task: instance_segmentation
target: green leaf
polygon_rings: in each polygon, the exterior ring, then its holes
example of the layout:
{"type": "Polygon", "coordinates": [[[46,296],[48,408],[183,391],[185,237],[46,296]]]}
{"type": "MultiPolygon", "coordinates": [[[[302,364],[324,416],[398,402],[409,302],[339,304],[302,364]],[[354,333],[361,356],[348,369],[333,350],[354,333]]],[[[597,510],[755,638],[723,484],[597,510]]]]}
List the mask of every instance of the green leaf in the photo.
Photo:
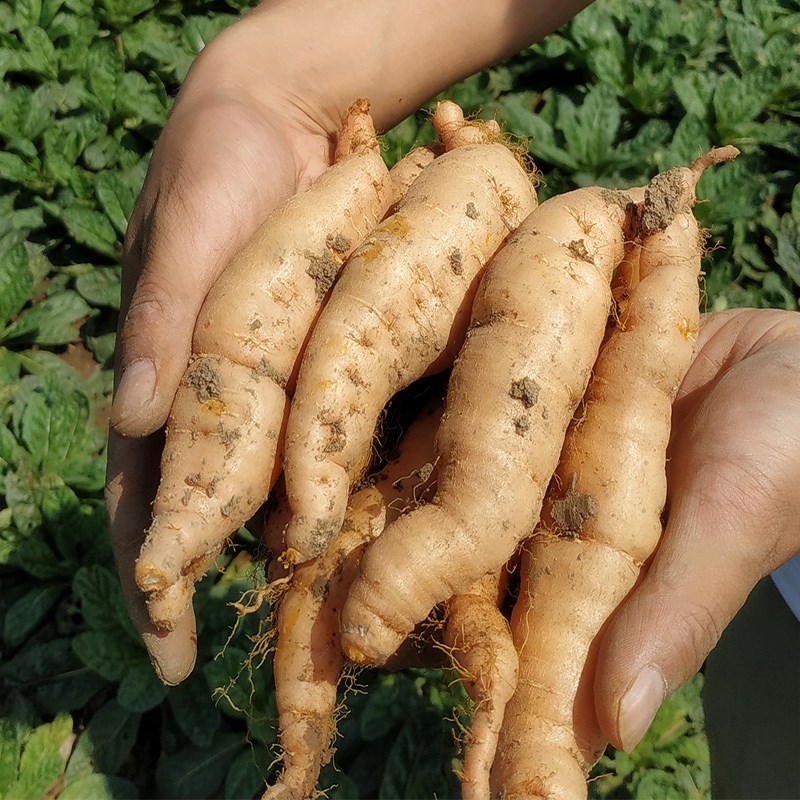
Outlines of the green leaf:
{"type": "Polygon", "coordinates": [[[12,183],[16,183],[31,189],[38,189],[41,185],[38,168],[29,161],[12,152],[4,151],[0,153],[0,181],[6,181],[12,183]]]}
{"type": "Polygon", "coordinates": [[[33,382],[24,384],[34,387],[23,396],[19,397],[15,411],[20,440],[34,457],[34,466],[43,474],[56,474],[67,484],[76,488],[99,489],[103,483],[103,459],[98,459],[96,449],[98,445],[97,431],[91,418],[89,400],[83,392],[76,390],[65,390],[55,379],[47,378],[44,383],[33,377],[33,382]]]}
{"type": "Polygon", "coordinates": [[[384,736],[393,728],[401,724],[412,709],[419,706],[418,699],[409,681],[399,676],[386,676],[370,693],[360,717],[360,733],[362,738],[367,741],[378,739],[384,736]]]}
{"type": "Polygon", "coordinates": [[[714,91],[714,87],[711,76],[706,73],[696,72],[677,73],[672,80],[672,84],[678,98],[688,114],[704,121],[708,117],[714,91]]]}
{"type": "Polygon", "coordinates": [[[100,565],[82,566],[75,574],[73,581],[73,590],[80,602],[81,611],[88,626],[95,631],[126,634],[132,642],[139,643],[139,638],[129,620],[125,605],[119,580],[116,574],[100,565]]]}
{"type": "Polygon", "coordinates": [[[109,219],[103,214],[92,209],[77,205],[73,205],[64,209],[61,217],[67,229],[75,241],[115,260],[118,255],[118,237],[109,219]]]}
{"type": "Polygon", "coordinates": [[[33,714],[29,704],[18,692],[13,692],[10,696],[6,696],[0,716],[0,797],[9,797],[8,788],[17,781],[20,759],[24,744],[32,729],[33,714]]]}
{"type": "Polygon", "coordinates": [[[53,607],[65,593],[65,587],[61,585],[45,585],[34,587],[13,604],[7,611],[3,624],[3,637],[8,646],[13,648],[21,643],[41,624],[53,607]]]}
{"type": "Polygon", "coordinates": [[[137,195],[137,191],[130,184],[123,181],[119,174],[114,172],[103,172],[98,175],[95,181],[95,192],[103,210],[117,230],[120,236],[124,237],[137,195]]]}
{"type": "Polygon", "coordinates": [[[225,777],[224,786],[224,799],[229,800],[242,800],[242,798],[253,798],[263,791],[267,777],[262,771],[260,762],[255,752],[248,747],[236,756],[230,766],[225,777]]]}
{"type": "Polygon", "coordinates": [[[167,696],[168,688],[161,682],[148,659],[140,659],[128,669],[122,677],[118,691],[117,698],[121,706],[133,712],[144,712],[161,704],[167,696]]]}
{"type": "Polygon", "coordinates": [[[112,699],[100,708],[92,717],[88,725],[78,739],[67,767],[65,779],[68,786],[94,772],[114,774],[120,769],[128,757],[135,743],[141,717],[121,706],[117,701],[112,699]]]}
{"type": "Polygon", "coordinates": [[[139,797],[137,787],[129,781],[114,775],[107,775],[95,773],[84,777],[66,786],[64,790],[58,794],[58,800],[127,800],[139,797]]]}
{"type": "Polygon", "coordinates": [[[26,50],[19,52],[20,61],[19,65],[20,71],[33,73],[48,79],[56,79],[58,75],[57,65],[58,59],[56,51],[46,31],[40,27],[25,25],[20,30],[26,50]]]}
{"type": "Polygon", "coordinates": [[[156,787],[161,796],[189,800],[207,798],[217,791],[224,781],[231,762],[243,745],[241,735],[233,733],[218,733],[208,748],[191,747],[170,755],[161,755],[156,771],[156,787]]]}
{"type": "Polygon", "coordinates": [[[379,800],[401,800],[407,798],[450,796],[449,782],[445,774],[447,767],[446,734],[442,721],[435,712],[428,712],[407,720],[389,751],[378,794],[379,800]]]}
{"type": "Polygon", "coordinates": [[[52,722],[40,726],[33,730],[25,744],[19,766],[19,773],[16,783],[11,786],[8,792],[8,797],[31,798],[43,797],[49,788],[58,780],[64,769],[73,736],[73,722],[70,714],[60,713],[52,722]]]}
{"type": "Polygon", "coordinates": [[[77,290],[85,300],[93,306],[107,306],[119,311],[120,304],[121,282],[121,271],[119,267],[98,267],[90,272],[80,276],[76,280],[75,285],[77,290]]]}
{"type": "MultiPolygon", "coordinates": [[[[128,636],[114,631],[92,631],[81,632],[72,639],[72,649],[83,664],[108,681],[119,682],[130,672],[143,666],[147,669],[152,670],[141,647],[132,642],[128,636]]],[[[130,688],[131,693],[137,688],[133,683],[130,688]]]]}
{"type": "Polygon", "coordinates": [[[168,701],[177,725],[187,736],[191,742],[199,747],[209,746],[221,723],[221,714],[214,704],[208,684],[201,673],[194,673],[184,682],[170,691],[168,701]]]}
{"type": "Polygon", "coordinates": [[[92,92],[94,103],[108,115],[115,107],[118,88],[123,78],[124,70],[119,53],[111,40],[93,42],[86,55],[85,66],[85,73],[88,85],[92,92]]]}
{"type": "Polygon", "coordinates": [[[22,243],[14,247],[0,259],[0,329],[8,323],[11,318],[21,310],[26,303],[30,300],[35,289],[34,277],[29,266],[28,254],[22,243]]]}
{"type": "Polygon", "coordinates": [[[25,27],[38,26],[40,22],[42,9],[42,4],[41,0],[15,0],[14,5],[14,12],[17,20],[20,27],[25,27]]]}
{"type": "Polygon", "coordinates": [[[45,298],[40,302],[24,310],[16,321],[6,327],[0,334],[0,343],[16,339],[47,346],[66,344],[78,340],[80,323],[92,314],[92,310],[77,292],[67,290],[45,298]]]}
{"type": "MultiPolygon", "coordinates": [[[[10,473],[6,476],[5,487],[5,501],[12,514],[16,526],[22,533],[26,534],[34,530],[41,522],[41,514],[39,510],[35,489],[36,485],[35,480],[31,473],[24,469],[21,469],[10,473]]],[[[6,458],[9,460],[18,461],[22,460],[21,453],[22,447],[6,458]]],[[[5,446],[9,446],[8,437],[3,436],[5,446]]],[[[55,556],[51,552],[52,562],[56,564],[55,556]]],[[[44,547],[50,549],[42,542],[38,542],[44,547]]],[[[27,456],[27,451],[23,451],[27,456]]]]}

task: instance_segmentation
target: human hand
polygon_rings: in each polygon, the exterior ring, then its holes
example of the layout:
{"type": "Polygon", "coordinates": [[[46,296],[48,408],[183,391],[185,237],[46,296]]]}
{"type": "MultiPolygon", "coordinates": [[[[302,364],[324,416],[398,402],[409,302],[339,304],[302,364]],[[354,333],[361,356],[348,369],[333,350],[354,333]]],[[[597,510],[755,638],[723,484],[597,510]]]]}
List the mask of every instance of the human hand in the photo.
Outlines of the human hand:
{"type": "Polygon", "coordinates": [[[800,313],[772,310],[735,310],[706,316],[700,335],[697,353],[679,391],[673,409],[673,430],[668,457],[668,516],[665,534],[642,580],[613,617],[601,643],[595,680],[595,702],[598,721],[607,740],[629,752],[640,740],[662,702],[697,671],[757,582],[800,551],[800,313]]]}
{"type": "Polygon", "coordinates": [[[151,505],[157,486],[163,437],[157,432],[163,425],[190,353],[194,325],[207,292],[235,252],[275,206],[311,182],[329,163],[334,121],[308,107],[300,108],[276,90],[268,103],[263,84],[257,98],[234,79],[229,68],[230,42],[224,35],[196,61],[155,150],[145,184],[130,223],[125,245],[122,298],[117,357],[117,383],[110,431],[107,497],[112,539],[129,612],[145,643],[158,673],[166,683],[177,683],[191,671],[195,656],[195,621],[191,609],[172,632],[158,630],[149,623],[142,595],[134,584],[133,570],[151,514],[151,505]]]}

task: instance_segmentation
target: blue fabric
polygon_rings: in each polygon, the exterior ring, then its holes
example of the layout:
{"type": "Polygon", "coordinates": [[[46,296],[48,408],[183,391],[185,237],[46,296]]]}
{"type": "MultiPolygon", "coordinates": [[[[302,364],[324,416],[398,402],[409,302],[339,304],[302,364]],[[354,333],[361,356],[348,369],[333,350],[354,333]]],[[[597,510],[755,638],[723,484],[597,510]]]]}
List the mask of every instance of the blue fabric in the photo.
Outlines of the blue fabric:
{"type": "Polygon", "coordinates": [[[772,578],[778,589],[798,620],[800,620],[800,554],[772,573],[772,578]]]}

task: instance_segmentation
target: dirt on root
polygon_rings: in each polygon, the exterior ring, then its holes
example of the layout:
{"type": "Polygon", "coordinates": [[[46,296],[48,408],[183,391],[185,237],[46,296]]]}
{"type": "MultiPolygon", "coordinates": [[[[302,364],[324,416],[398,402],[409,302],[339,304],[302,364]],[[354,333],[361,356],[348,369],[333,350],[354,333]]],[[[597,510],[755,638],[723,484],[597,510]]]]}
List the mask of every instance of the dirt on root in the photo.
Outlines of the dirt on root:
{"type": "Polygon", "coordinates": [[[339,255],[344,255],[351,249],[352,245],[351,241],[348,238],[341,234],[329,234],[326,238],[326,247],[339,255]]]}
{"type": "Polygon", "coordinates": [[[325,296],[335,280],[340,264],[328,253],[316,254],[308,250],[304,252],[304,256],[309,263],[306,272],[315,282],[315,293],[318,300],[322,300],[325,296]]]}
{"type": "Polygon", "coordinates": [[[645,191],[645,199],[639,223],[639,232],[642,237],[647,237],[665,229],[670,225],[678,214],[685,210],[687,202],[687,183],[683,170],[677,169],[671,169],[654,177],[645,191]]]}
{"type": "Polygon", "coordinates": [[[553,503],[550,513],[559,530],[565,537],[574,539],[579,538],[585,521],[595,515],[597,508],[593,496],[577,492],[576,487],[577,476],[574,472],[570,479],[570,483],[566,493],[562,499],[553,503]]]}
{"type": "Polygon", "coordinates": [[[520,399],[526,408],[530,408],[537,403],[540,390],[539,384],[532,377],[525,377],[513,382],[509,391],[509,396],[515,399],[520,399]]]}
{"type": "Polygon", "coordinates": [[[193,362],[187,376],[187,382],[195,391],[199,403],[203,404],[213,399],[219,399],[221,395],[222,383],[219,371],[215,365],[206,357],[198,357],[193,362]]]}

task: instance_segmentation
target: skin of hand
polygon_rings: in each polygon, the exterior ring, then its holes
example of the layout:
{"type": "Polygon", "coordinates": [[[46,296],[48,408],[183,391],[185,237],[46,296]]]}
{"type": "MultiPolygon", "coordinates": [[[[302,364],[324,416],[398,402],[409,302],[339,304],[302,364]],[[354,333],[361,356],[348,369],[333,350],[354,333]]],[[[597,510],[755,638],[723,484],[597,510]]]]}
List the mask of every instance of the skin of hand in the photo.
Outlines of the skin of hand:
{"type": "Polygon", "coordinates": [[[668,456],[667,522],[663,538],[642,579],[616,613],[600,643],[594,682],[594,700],[598,723],[607,741],[629,752],[642,738],[663,700],[695,674],[757,582],[800,552],[800,312],[769,310],[734,310],[706,316],[700,333],[697,352],[673,405],[673,429],[668,456]]]}
{"type": "Polygon", "coordinates": [[[178,684],[193,668],[196,649],[195,619],[191,611],[171,633],[152,627],[132,576],[158,482],[161,430],[190,353],[193,328],[205,296],[231,257],[273,208],[315,179],[330,162],[335,135],[346,107],[359,96],[369,98],[377,128],[386,130],[446,86],[523,48],[563,23],[589,1],[515,0],[465,0],[431,4],[424,0],[409,0],[400,12],[391,0],[375,0],[367,11],[358,0],[268,0],[217,37],[194,62],[155,149],[145,183],[131,219],[124,247],[122,299],[116,363],[116,385],[109,439],[106,497],[113,545],[127,606],[162,681],[178,684]]]}

